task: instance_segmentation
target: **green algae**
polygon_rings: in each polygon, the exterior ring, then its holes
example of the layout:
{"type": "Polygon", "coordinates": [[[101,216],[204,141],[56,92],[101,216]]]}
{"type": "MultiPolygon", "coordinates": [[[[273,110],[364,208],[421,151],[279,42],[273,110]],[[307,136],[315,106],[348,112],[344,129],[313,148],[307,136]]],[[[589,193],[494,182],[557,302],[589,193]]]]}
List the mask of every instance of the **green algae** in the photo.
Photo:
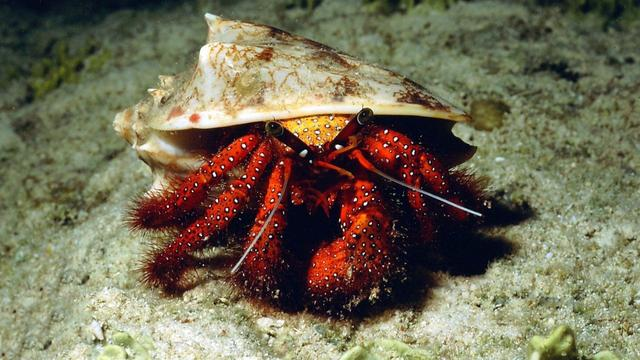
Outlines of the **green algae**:
{"type": "Polygon", "coordinates": [[[124,348],[120,346],[116,345],[108,345],[104,347],[104,348],[101,354],[97,358],[97,360],[123,360],[127,359],[127,354],[124,348]]]}
{"type": "Polygon", "coordinates": [[[610,351],[603,351],[596,354],[592,357],[592,360],[619,360],[620,358],[612,352],[610,351]]]}
{"type": "Polygon", "coordinates": [[[116,332],[111,339],[112,344],[105,346],[102,352],[97,359],[100,360],[118,360],[123,359],[146,360],[152,359],[150,352],[154,347],[153,342],[149,337],[143,336],[139,338],[134,338],[129,334],[125,332],[116,332]]]}
{"type": "MultiPolygon", "coordinates": [[[[528,348],[528,360],[576,360],[580,358],[577,348],[575,332],[569,327],[565,325],[560,325],[553,330],[550,335],[546,337],[540,336],[535,336],[530,340],[528,348]]],[[[596,360],[620,360],[612,351],[602,351],[587,359],[596,360]]]]}
{"type": "Polygon", "coordinates": [[[564,359],[569,360],[578,359],[578,354],[576,344],[576,339],[574,331],[566,325],[561,325],[552,331],[548,337],[538,336],[534,336],[529,343],[528,354],[528,358],[531,360],[559,360],[564,359]]]}
{"type": "Polygon", "coordinates": [[[352,348],[342,355],[341,360],[378,360],[395,359],[418,360],[428,360],[435,359],[433,355],[424,350],[414,348],[398,340],[384,339],[378,339],[369,342],[363,345],[359,345],[352,348]]]}
{"type": "Polygon", "coordinates": [[[82,74],[86,72],[96,72],[102,68],[112,57],[111,53],[107,50],[100,50],[94,41],[88,41],[81,47],[75,51],[71,50],[69,44],[64,40],[59,40],[52,47],[49,54],[34,63],[31,69],[31,73],[27,81],[30,93],[32,98],[37,99],[41,98],[53,90],[66,83],[78,83],[82,74]]]}

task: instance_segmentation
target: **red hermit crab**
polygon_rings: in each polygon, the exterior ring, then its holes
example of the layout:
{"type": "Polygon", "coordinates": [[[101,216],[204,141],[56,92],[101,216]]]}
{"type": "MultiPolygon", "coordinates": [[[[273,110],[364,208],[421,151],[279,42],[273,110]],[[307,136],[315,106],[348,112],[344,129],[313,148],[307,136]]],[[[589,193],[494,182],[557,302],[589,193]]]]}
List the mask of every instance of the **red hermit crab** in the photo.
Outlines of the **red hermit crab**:
{"type": "Polygon", "coordinates": [[[161,76],[158,89],[149,89],[150,97],[117,115],[113,125],[153,170],[155,181],[150,191],[138,199],[131,210],[130,224],[136,229],[159,230],[169,241],[156,245],[143,263],[144,280],[172,294],[190,288],[193,272],[207,264],[204,249],[221,246],[240,248],[229,268],[233,278],[252,295],[281,303],[296,303],[322,309],[333,307],[350,308],[365,300],[374,300],[405,274],[408,252],[446,234],[448,228],[471,222],[481,202],[470,177],[449,170],[472,156],[474,149],[450,134],[454,122],[467,120],[469,116],[415,83],[395,73],[372,66],[316,42],[267,26],[228,20],[207,13],[209,35],[192,73],[175,76],[161,76]]]}

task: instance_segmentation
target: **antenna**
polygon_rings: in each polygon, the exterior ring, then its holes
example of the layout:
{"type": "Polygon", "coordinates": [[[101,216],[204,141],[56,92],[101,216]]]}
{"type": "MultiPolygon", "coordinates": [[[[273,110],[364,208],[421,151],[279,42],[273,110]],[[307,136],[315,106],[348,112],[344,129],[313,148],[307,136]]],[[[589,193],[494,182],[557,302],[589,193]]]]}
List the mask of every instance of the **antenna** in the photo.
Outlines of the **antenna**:
{"type": "Polygon", "coordinates": [[[368,170],[390,181],[414,191],[419,192],[419,193],[432,198],[448,205],[476,216],[481,217],[483,216],[482,213],[472,210],[448,200],[439,196],[416,187],[406,183],[389,175],[378,169],[357,149],[354,153],[359,162],[368,170]]]}
{"type": "Polygon", "coordinates": [[[287,173],[284,178],[282,189],[276,202],[275,203],[273,208],[267,217],[264,223],[252,241],[238,261],[233,267],[230,272],[231,274],[235,274],[239,269],[248,255],[253,249],[258,240],[260,239],[279,207],[283,199],[285,193],[289,178],[287,173]]]}

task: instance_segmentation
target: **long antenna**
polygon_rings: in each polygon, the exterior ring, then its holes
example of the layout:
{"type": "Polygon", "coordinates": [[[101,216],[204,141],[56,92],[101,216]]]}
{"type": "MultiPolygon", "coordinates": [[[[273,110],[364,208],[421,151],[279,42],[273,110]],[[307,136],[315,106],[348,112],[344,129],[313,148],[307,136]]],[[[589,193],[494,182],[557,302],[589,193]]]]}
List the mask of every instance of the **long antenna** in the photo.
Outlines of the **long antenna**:
{"type": "Polygon", "coordinates": [[[414,191],[444,203],[448,205],[476,216],[481,217],[483,216],[482,213],[472,210],[441,197],[432,193],[426,191],[419,188],[406,183],[387,174],[376,168],[360,151],[356,150],[354,153],[361,164],[368,170],[390,181],[414,191]]]}
{"type": "Polygon", "coordinates": [[[483,217],[482,213],[472,210],[460,205],[434,194],[408,184],[392,177],[376,168],[372,171],[388,180],[422,194],[444,203],[458,209],[479,217],[483,217]]]}
{"type": "Polygon", "coordinates": [[[283,199],[285,193],[289,178],[287,173],[284,178],[282,189],[276,202],[275,201],[274,207],[267,217],[263,225],[243,254],[238,261],[233,267],[230,272],[231,274],[235,274],[239,269],[248,255],[252,250],[257,242],[261,237],[278,209],[283,199]]]}

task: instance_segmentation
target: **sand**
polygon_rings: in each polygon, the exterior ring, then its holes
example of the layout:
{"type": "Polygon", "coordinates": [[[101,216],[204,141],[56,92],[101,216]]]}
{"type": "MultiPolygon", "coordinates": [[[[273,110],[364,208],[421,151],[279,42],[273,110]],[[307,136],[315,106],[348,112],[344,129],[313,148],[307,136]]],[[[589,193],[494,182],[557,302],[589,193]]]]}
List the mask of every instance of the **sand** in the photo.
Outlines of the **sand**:
{"type": "Polygon", "coordinates": [[[443,13],[421,5],[411,11],[382,14],[368,13],[358,2],[324,1],[310,14],[299,8],[287,9],[282,1],[257,4],[252,2],[202,1],[192,4],[120,10],[74,23],[60,15],[43,17],[3,7],[3,68],[26,68],[43,56],[46,45],[63,39],[74,49],[92,40],[111,57],[98,71],[81,71],[77,83],[66,83],[41,97],[30,100],[27,94],[27,71],[4,83],[0,99],[0,279],[0,359],[95,358],[124,331],[138,344],[138,354],[160,359],[337,359],[350,348],[377,339],[395,339],[442,359],[523,359],[531,336],[548,333],[562,323],[575,329],[580,353],[586,357],[607,349],[626,359],[640,359],[640,190],[640,45],[640,26],[603,30],[595,18],[566,16],[556,8],[538,8],[510,2],[482,1],[456,4],[443,13]],[[169,298],[140,284],[136,268],[147,246],[144,234],[132,233],[122,224],[129,201],[150,186],[150,172],[111,128],[114,113],[139,101],[160,75],[188,70],[205,38],[204,11],[274,25],[311,38],[406,75],[470,110],[473,102],[489,98],[509,107],[501,124],[482,131],[468,125],[456,125],[455,134],[478,147],[478,152],[465,166],[490,180],[489,190],[497,201],[513,207],[518,220],[484,229],[482,240],[449,249],[456,264],[437,264],[420,282],[429,285],[412,301],[389,305],[367,316],[338,318],[305,312],[289,313],[256,305],[242,296],[226,280],[213,278],[178,298],[169,298]]]}

